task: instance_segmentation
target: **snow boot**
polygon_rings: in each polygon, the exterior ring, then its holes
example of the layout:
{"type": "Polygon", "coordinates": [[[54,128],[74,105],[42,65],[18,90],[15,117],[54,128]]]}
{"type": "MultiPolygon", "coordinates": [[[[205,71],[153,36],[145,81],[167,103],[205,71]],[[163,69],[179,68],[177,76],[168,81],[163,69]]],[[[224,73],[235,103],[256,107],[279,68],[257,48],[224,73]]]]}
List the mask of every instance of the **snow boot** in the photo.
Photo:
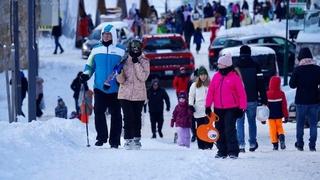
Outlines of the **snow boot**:
{"type": "Polygon", "coordinates": [[[154,132],[151,138],[154,139],[156,138],[156,134],[154,132]]]}
{"type": "Polygon", "coordinates": [[[176,131],[174,134],[174,141],[172,142],[177,143],[178,135],[176,131]]]}
{"type": "Polygon", "coordinates": [[[299,146],[297,142],[296,141],[295,146],[297,149],[297,150],[302,151],[303,151],[303,146],[299,146]]]}
{"type": "Polygon", "coordinates": [[[223,155],[219,153],[218,152],[215,156],[215,158],[222,159],[224,159],[228,157],[225,155],[223,155]]]}
{"type": "Polygon", "coordinates": [[[139,150],[141,147],[142,146],[140,140],[142,138],[138,137],[135,137],[133,140],[133,144],[132,148],[136,150],[139,150]]]}
{"type": "Polygon", "coordinates": [[[103,146],[103,145],[105,142],[98,140],[95,144],[95,146],[103,146]]]}
{"type": "Polygon", "coordinates": [[[285,138],[284,134],[280,134],[279,137],[280,143],[280,147],[282,150],[286,148],[285,142],[285,138]]]}
{"type": "Polygon", "coordinates": [[[315,147],[311,147],[310,145],[309,150],[312,152],[316,152],[316,148],[315,147]]]}
{"type": "Polygon", "coordinates": [[[272,143],[273,145],[273,150],[278,150],[278,143],[272,143]]]}
{"type": "Polygon", "coordinates": [[[196,136],[193,135],[191,139],[191,142],[195,142],[196,140],[196,136]]]}
{"type": "Polygon", "coordinates": [[[233,159],[237,159],[238,157],[238,156],[233,154],[229,154],[229,158],[233,159]]]}
{"type": "Polygon", "coordinates": [[[124,145],[124,148],[127,150],[132,150],[133,148],[133,142],[134,144],[133,139],[127,139],[124,141],[126,141],[124,145]]]}
{"type": "Polygon", "coordinates": [[[163,135],[161,131],[157,132],[159,133],[160,138],[163,138],[163,135]]]}
{"type": "Polygon", "coordinates": [[[250,145],[249,151],[254,152],[258,147],[258,143],[256,141],[255,145],[252,146],[250,145]]]}

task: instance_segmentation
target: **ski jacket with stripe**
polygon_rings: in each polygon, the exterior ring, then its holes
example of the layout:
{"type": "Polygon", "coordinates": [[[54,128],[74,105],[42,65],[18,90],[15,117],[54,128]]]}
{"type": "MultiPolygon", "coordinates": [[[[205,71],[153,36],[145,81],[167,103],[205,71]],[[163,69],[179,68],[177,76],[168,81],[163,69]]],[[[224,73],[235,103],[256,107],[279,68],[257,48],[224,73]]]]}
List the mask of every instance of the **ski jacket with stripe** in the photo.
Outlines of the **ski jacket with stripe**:
{"type": "Polygon", "coordinates": [[[111,44],[107,47],[105,46],[101,43],[94,47],[91,52],[84,69],[84,74],[88,74],[90,77],[94,74],[95,77],[94,82],[94,88],[98,89],[102,91],[107,94],[116,93],[118,92],[119,87],[116,81],[112,81],[110,82],[111,86],[108,90],[104,89],[103,86],[104,82],[108,79],[108,77],[112,75],[113,70],[115,66],[119,64],[121,60],[125,53],[125,50],[124,50],[116,45],[118,41],[115,27],[111,25],[107,25],[102,29],[101,33],[101,37],[102,37],[102,33],[106,32],[110,32],[112,35],[112,44],[111,44]]]}
{"type": "Polygon", "coordinates": [[[284,117],[287,118],[288,116],[287,102],[285,94],[280,88],[281,81],[280,77],[276,76],[274,76],[270,78],[269,89],[267,92],[268,104],[267,104],[270,111],[269,119],[279,119],[284,117]]]}
{"type": "Polygon", "coordinates": [[[220,72],[216,73],[211,81],[208,89],[208,93],[206,99],[206,107],[211,107],[213,103],[214,104],[214,108],[222,109],[237,108],[245,110],[247,107],[247,99],[244,87],[242,82],[239,76],[235,71],[230,71],[227,75],[223,76],[220,72]]]}

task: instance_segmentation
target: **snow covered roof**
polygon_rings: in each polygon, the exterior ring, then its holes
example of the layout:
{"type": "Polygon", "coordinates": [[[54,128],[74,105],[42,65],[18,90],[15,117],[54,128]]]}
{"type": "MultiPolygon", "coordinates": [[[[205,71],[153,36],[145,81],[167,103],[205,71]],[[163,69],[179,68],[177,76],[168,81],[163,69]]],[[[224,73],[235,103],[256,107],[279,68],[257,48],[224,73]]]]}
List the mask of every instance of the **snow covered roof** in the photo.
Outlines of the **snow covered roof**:
{"type": "MultiPolygon", "coordinates": [[[[250,46],[251,50],[251,55],[254,56],[268,54],[275,54],[275,51],[272,49],[268,47],[254,46],[250,46]]],[[[242,46],[238,46],[238,47],[225,48],[220,51],[220,54],[231,54],[233,56],[239,56],[240,54],[240,47],[242,46]]]]}
{"type": "Polygon", "coordinates": [[[320,43],[320,34],[319,32],[315,33],[300,31],[297,37],[296,42],[299,43],[320,43]]]}

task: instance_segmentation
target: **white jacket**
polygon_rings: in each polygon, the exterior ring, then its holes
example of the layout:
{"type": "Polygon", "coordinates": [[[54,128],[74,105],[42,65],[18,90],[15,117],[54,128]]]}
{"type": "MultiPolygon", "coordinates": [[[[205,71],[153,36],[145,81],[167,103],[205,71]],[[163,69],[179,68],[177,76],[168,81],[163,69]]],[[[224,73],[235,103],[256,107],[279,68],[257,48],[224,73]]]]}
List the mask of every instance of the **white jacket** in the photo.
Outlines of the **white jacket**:
{"type": "Polygon", "coordinates": [[[201,118],[206,116],[205,111],[205,103],[208,90],[208,87],[202,86],[199,88],[196,87],[196,82],[193,82],[191,86],[189,92],[189,100],[188,98],[189,105],[193,106],[195,109],[194,115],[193,113],[194,118],[201,118]]]}

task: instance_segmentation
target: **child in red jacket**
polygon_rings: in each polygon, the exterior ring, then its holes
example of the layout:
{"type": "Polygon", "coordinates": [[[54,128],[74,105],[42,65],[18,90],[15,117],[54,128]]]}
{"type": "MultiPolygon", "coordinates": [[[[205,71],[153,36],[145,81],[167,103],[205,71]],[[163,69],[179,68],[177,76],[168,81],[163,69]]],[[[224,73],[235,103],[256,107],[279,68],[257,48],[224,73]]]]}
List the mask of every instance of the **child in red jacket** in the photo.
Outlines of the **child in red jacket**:
{"type": "Polygon", "coordinates": [[[282,125],[282,120],[283,116],[285,118],[284,123],[286,123],[288,118],[287,102],[285,94],[281,89],[280,85],[281,81],[280,77],[276,76],[273,76],[270,80],[269,86],[269,90],[267,92],[268,103],[268,107],[270,111],[269,119],[268,120],[269,126],[269,130],[271,142],[273,145],[273,150],[278,150],[278,140],[280,140],[280,148],[282,149],[286,149],[284,131],[282,125]]]}
{"type": "Polygon", "coordinates": [[[174,77],[173,83],[173,87],[176,91],[177,96],[178,98],[178,93],[180,92],[184,92],[188,93],[188,84],[190,80],[190,78],[188,74],[187,75],[185,67],[180,67],[179,72],[179,74],[174,77]]]}

